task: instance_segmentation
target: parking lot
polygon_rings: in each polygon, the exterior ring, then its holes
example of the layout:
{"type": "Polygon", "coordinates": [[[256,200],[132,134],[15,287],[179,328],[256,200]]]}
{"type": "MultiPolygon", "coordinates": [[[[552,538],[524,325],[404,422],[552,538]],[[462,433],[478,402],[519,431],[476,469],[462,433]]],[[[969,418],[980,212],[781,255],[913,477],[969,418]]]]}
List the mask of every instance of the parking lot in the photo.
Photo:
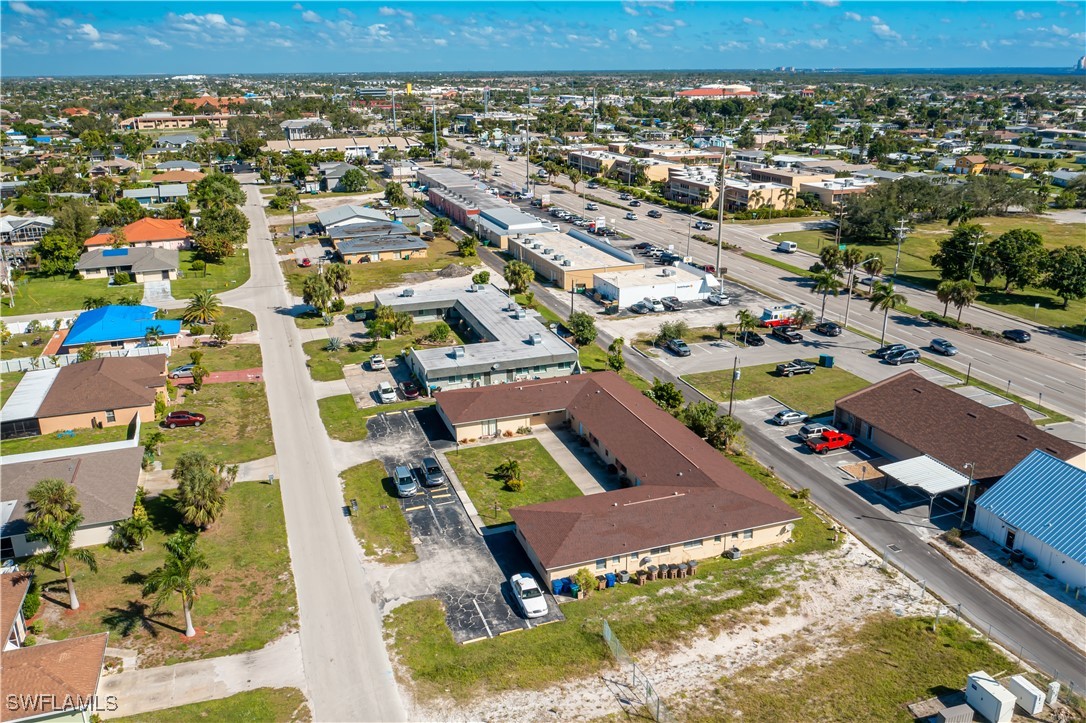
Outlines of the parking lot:
{"type": "MultiPolygon", "coordinates": [[[[420,588],[443,602],[449,627],[457,643],[469,642],[564,619],[553,597],[547,593],[549,612],[546,617],[527,620],[510,592],[508,578],[514,573],[534,570],[510,529],[483,536],[476,531],[453,487],[447,484],[432,489],[423,488],[413,497],[396,499],[408,523],[419,560],[412,564],[412,589],[406,596],[417,596],[420,588]]],[[[398,464],[416,469],[423,457],[455,444],[432,408],[376,415],[368,423],[369,438],[377,456],[391,473],[398,464]]],[[[402,597],[401,590],[389,589],[384,592],[388,598],[402,597]]]]}

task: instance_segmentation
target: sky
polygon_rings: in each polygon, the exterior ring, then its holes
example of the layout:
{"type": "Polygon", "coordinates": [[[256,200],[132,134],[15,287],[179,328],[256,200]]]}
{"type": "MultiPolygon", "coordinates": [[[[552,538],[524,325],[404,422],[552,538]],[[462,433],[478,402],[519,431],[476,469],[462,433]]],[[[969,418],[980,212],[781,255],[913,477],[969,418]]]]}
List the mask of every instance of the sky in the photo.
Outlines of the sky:
{"type": "Polygon", "coordinates": [[[314,0],[295,2],[44,2],[0,0],[0,72],[7,76],[335,72],[642,70],[798,68],[1071,67],[1086,47],[1082,1],[1016,2],[927,1],[913,2],[874,2],[826,0],[758,2],[658,0],[615,2],[398,2],[341,2],[314,0]]]}

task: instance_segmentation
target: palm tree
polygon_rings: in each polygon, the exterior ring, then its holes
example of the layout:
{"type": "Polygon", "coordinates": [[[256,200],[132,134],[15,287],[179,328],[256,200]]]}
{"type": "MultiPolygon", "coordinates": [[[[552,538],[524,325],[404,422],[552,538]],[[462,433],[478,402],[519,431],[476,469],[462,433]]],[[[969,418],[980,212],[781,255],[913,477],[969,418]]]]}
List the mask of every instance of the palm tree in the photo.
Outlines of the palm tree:
{"type": "Polygon", "coordinates": [[[955,283],[954,289],[951,295],[951,303],[953,303],[958,311],[957,319],[960,323],[962,312],[966,307],[971,306],[977,297],[978,293],[976,286],[972,281],[966,280],[961,280],[955,283]]]}
{"type": "Polygon", "coordinates": [[[795,192],[793,188],[788,186],[779,191],[784,209],[789,210],[795,206],[795,192]]]}
{"type": "Polygon", "coordinates": [[[306,278],[303,285],[302,296],[303,302],[311,306],[318,312],[323,312],[329,305],[332,299],[333,293],[333,289],[325,279],[325,277],[320,275],[311,275],[306,278]]]}
{"type": "Polygon", "coordinates": [[[158,610],[174,592],[180,595],[186,625],[185,636],[190,638],[196,635],[192,620],[192,608],[199,587],[210,584],[210,577],[200,571],[208,569],[209,565],[204,555],[197,547],[197,534],[180,531],[168,538],[164,544],[166,551],[165,564],[151,572],[146,579],[142,592],[144,596],[155,595],[154,609],[158,610]]]}
{"type": "Polygon", "coordinates": [[[186,307],[182,317],[183,321],[190,324],[207,324],[219,318],[222,313],[222,301],[209,291],[196,291],[186,307]]]}
{"type": "Polygon", "coordinates": [[[742,309],[737,312],[736,317],[738,322],[736,330],[736,337],[743,332],[749,329],[753,329],[757,324],[758,320],[753,313],[746,309],[742,309]]]}
{"type": "Polygon", "coordinates": [[[949,280],[943,280],[938,286],[936,290],[936,296],[939,301],[944,303],[944,311],[943,316],[947,317],[949,306],[954,297],[954,293],[957,282],[949,280]]]}
{"type": "Polygon", "coordinates": [[[870,301],[870,311],[879,310],[884,311],[884,317],[880,342],[880,346],[884,345],[889,311],[905,304],[907,300],[904,295],[896,291],[893,282],[880,282],[873,283],[870,301]]]}
{"type": "Polygon", "coordinates": [[[157,325],[151,325],[145,331],[145,342],[150,345],[157,346],[164,332],[161,326],[157,325]]]}
{"type": "Polygon", "coordinates": [[[346,265],[341,263],[335,263],[328,266],[324,271],[324,276],[336,294],[341,296],[348,288],[350,280],[350,271],[346,265]]]}
{"type": "Polygon", "coordinates": [[[836,297],[843,285],[840,280],[832,270],[827,270],[818,274],[814,278],[815,283],[811,289],[811,293],[821,293],[823,298],[819,319],[819,321],[824,321],[824,313],[828,293],[832,293],[836,297]]]}
{"type": "Polygon", "coordinates": [[[534,278],[534,270],[528,264],[514,260],[508,262],[503,271],[503,277],[509,285],[514,293],[524,293],[528,288],[531,282],[534,278]]]}
{"type": "Polygon", "coordinates": [[[27,493],[26,511],[24,517],[26,523],[32,527],[54,524],[62,524],[75,515],[79,513],[81,505],[77,499],[77,492],[75,487],[58,478],[47,478],[36,483],[27,493]]]}
{"type": "Polygon", "coordinates": [[[222,477],[213,470],[204,468],[196,468],[182,478],[178,486],[177,508],[186,523],[205,530],[212,525],[222,512],[225,506],[222,477]]]}
{"type": "Polygon", "coordinates": [[[974,215],[972,206],[967,202],[963,201],[950,209],[947,216],[947,225],[952,226],[956,224],[960,225],[969,221],[974,215]]]}
{"type": "Polygon", "coordinates": [[[873,276],[880,276],[885,267],[885,263],[881,255],[877,253],[871,256],[867,261],[863,262],[862,266],[873,276]]]}
{"type": "Polygon", "coordinates": [[[723,340],[725,334],[727,330],[727,324],[724,322],[718,322],[714,328],[717,332],[720,340],[723,340]]]}
{"type": "Polygon", "coordinates": [[[70,598],[69,607],[73,610],[80,608],[72,575],[68,564],[69,560],[73,559],[85,565],[93,572],[97,572],[97,559],[88,548],[74,548],[74,540],[77,529],[84,519],[81,514],[75,513],[63,522],[32,526],[27,536],[28,541],[43,542],[48,546],[45,550],[35,553],[27,562],[28,567],[32,569],[45,565],[61,571],[66,581],[70,598]]]}
{"type": "Polygon", "coordinates": [[[791,322],[796,328],[801,329],[805,326],[813,322],[815,317],[814,313],[809,309],[800,306],[794,313],[791,319],[791,322]]]}

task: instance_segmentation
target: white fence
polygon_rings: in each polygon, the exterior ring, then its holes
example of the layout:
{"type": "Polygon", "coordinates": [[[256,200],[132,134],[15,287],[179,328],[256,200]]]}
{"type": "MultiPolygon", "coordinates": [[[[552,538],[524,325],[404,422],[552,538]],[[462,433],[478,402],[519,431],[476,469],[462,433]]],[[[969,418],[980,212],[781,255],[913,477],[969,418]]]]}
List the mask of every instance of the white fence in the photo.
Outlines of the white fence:
{"type": "MultiPolygon", "coordinates": [[[[0,361],[0,369],[3,373],[49,369],[70,365],[78,361],[78,354],[63,354],[63,355],[32,357],[25,357],[0,361]]],[[[126,349],[112,349],[102,350],[97,353],[99,357],[116,357],[147,356],[157,354],[163,354],[170,356],[173,349],[168,345],[137,347],[126,349]]]]}
{"type": "MultiPolygon", "coordinates": [[[[49,319],[43,319],[37,320],[42,334],[51,333],[54,329],[54,325],[58,328],[66,328],[71,326],[77,317],[75,315],[68,317],[60,317],[49,319]],[[59,320],[59,326],[56,325],[59,320]]],[[[27,333],[27,328],[33,321],[17,321],[9,322],[5,320],[8,330],[13,334],[20,334],[27,333]]]]}

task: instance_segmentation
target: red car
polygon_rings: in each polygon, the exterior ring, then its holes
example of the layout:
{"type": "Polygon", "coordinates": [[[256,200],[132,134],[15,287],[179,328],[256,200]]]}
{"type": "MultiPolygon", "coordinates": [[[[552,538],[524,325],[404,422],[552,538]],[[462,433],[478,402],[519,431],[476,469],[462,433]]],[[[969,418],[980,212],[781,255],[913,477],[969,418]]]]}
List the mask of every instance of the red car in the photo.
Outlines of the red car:
{"type": "Polygon", "coordinates": [[[418,385],[411,381],[406,381],[401,384],[401,390],[405,399],[410,400],[418,399],[420,395],[420,389],[418,385]]]}
{"type": "Polygon", "coordinates": [[[311,259],[307,258],[303,258],[298,262],[300,267],[306,268],[311,267],[312,263],[311,259]]]}
{"type": "Polygon", "coordinates": [[[823,454],[836,449],[850,449],[854,441],[852,436],[846,433],[827,429],[821,435],[807,439],[806,443],[809,448],[816,453],[823,454]]]}
{"type": "Polygon", "coordinates": [[[168,428],[173,429],[179,426],[191,426],[198,427],[206,421],[205,415],[186,411],[175,411],[168,414],[163,423],[168,428]]]}

